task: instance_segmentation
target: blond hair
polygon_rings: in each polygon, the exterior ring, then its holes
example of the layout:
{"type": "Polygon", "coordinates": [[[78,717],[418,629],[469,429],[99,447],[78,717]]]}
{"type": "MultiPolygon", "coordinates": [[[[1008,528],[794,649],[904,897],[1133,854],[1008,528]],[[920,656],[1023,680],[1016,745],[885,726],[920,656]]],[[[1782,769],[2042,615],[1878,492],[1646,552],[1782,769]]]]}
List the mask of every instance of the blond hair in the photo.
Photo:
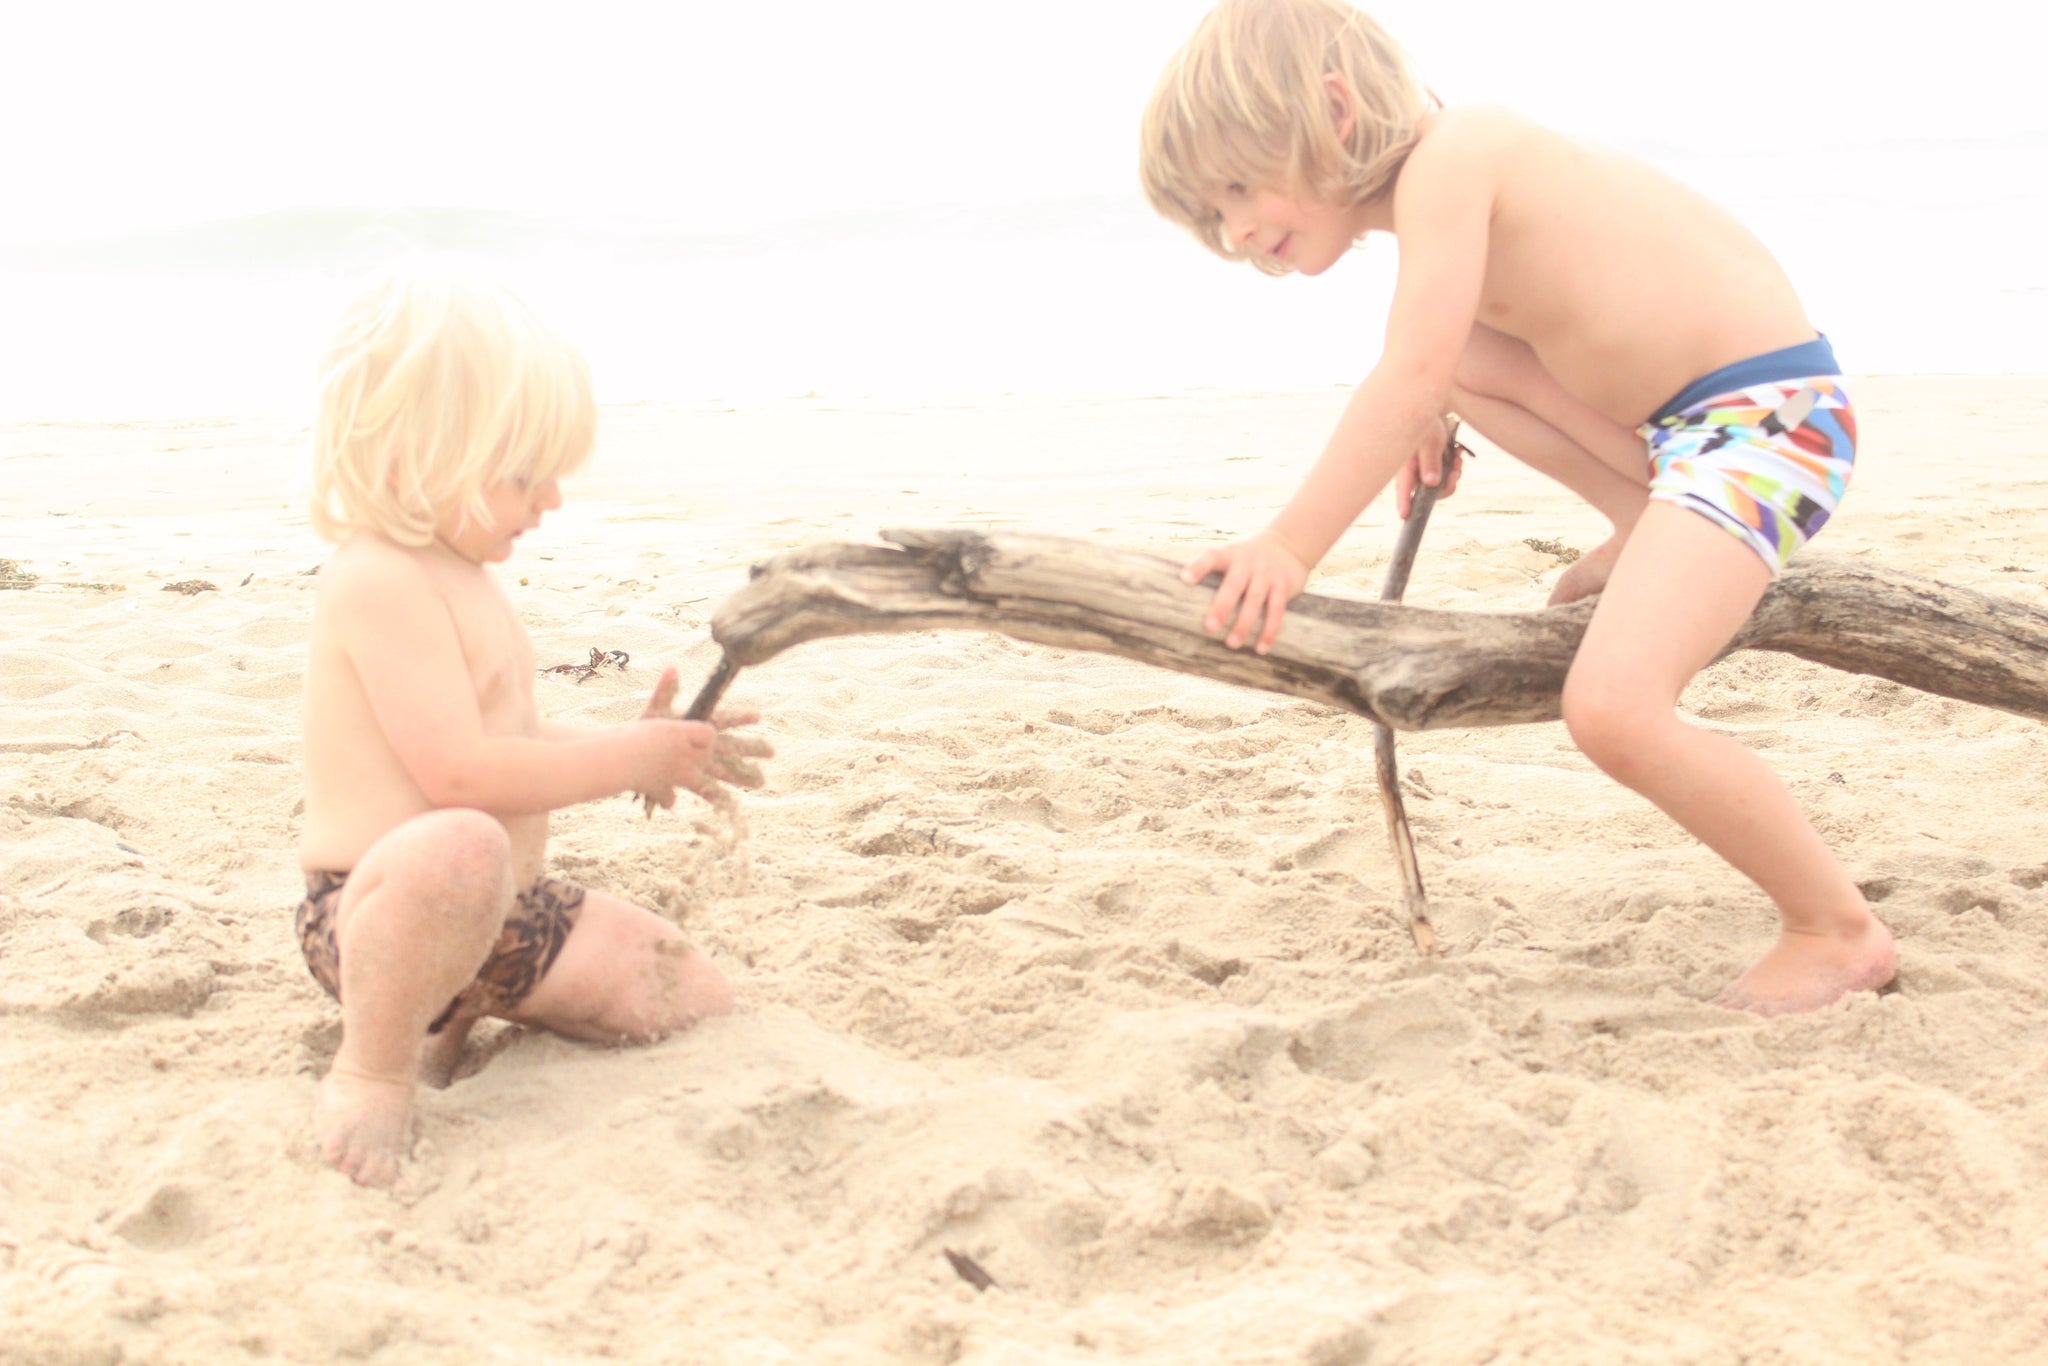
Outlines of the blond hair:
{"type": "Polygon", "coordinates": [[[382,276],[350,306],[321,367],[315,430],[311,522],[320,535],[334,541],[354,529],[372,529],[405,546],[425,546],[450,515],[480,521],[486,516],[485,489],[511,481],[538,482],[572,473],[586,462],[594,443],[596,412],[587,365],[577,350],[508,291],[457,266],[417,262],[382,276]]]}
{"type": "Polygon", "coordinates": [[[1229,260],[1247,260],[1266,273],[1283,274],[1287,267],[1262,254],[1241,254],[1228,239],[1216,201],[1228,186],[1309,194],[1346,208],[1365,203],[1389,188],[1417,139],[1417,125],[1430,103],[1398,46],[1373,19],[1341,0],[1222,0],[1166,67],[1147,105],[1141,128],[1140,178],[1154,210],[1191,231],[1206,248],[1229,260]],[[1336,77],[1348,91],[1352,125],[1342,139],[1328,77],[1336,77]]]}

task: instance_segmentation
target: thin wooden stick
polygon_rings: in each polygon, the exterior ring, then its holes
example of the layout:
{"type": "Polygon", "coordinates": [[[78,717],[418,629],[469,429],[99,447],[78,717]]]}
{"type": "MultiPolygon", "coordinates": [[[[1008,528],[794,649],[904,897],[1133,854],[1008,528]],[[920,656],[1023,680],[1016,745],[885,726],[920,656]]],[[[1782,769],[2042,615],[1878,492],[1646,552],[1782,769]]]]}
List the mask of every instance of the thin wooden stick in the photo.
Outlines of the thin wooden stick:
{"type": "Polygon", "coordinates": [[[728,652],[722,652],[719,661],[681,718],[688,721],[708,721],[725,693],[739,673],[741,667],[728,652]]]}
{"type": "MultiPolygon", "coordinates": [[[[722,652],[720,660],[680,719],[691,721],[708,721],[719,701],[741,668],[729,652],[722,652]]],[[[642,803],[645,816],[651,819],[658,804],[654,798],[646,794],[637,794],[642,803]]],[[[593,658],[598,653],[593,649],[593,658]]]]}
{"type": "MultiPolygon", "coordinates": [[[[1394,731],[1383,720],[1373,719],[1376,772],[1389,838],[1403,878],[1410,931],[1419,953],[1435,953],[1438,944],[1428,917],[1428,903],[1411,831],[1400,790],[1394,731]]],[[[1382,602],[1398,603],[1402,597],[1430,515],[1443,485],[1418,484],[1413,492],[1409,512],[1400,529],[1380,596],[1382,602]]],[[[1447,441],[1442,454],[1442,478],[1449,478],[1452,464],[1464,451],[1457,439],[1459,419],[1447,417],[1447,441]]]]}

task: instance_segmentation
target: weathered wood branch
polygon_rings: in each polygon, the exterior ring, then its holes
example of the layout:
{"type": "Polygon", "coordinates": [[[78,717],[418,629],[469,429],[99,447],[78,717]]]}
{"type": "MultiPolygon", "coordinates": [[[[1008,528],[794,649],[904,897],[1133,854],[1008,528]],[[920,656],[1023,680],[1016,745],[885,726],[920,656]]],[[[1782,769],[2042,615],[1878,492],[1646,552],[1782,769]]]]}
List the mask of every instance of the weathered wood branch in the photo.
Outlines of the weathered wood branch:
{"type": "MultiPolygon", "coordinates": [[[[1160,557],[1044,535],[939,529],[884,532],[891,545],[827,544],[791,551],[756,567],[752,581],[717,608],[712,630],[733,669],[761,664],[795,645],[826,637],[933,630],[989,631],[1057,647],[1113,654],[1189,674],[1326,702],[1405,731],[1555,720],[1562,683],[1593,604],[1515,613],[1454,612],[1302,594],[1270,656],[1229,649],[1200,631],[1200,616],[1213,588],[1181,584],[1178,566],[1160,557]]],[[[2048,719],[2048,611],[1869,564],[1818,559],[1793,566],[1776,581],[1728,650],[1766,649],[2035,719],[2048,719]]]]}
{"type": "MultiPolygon", "coordinates": [[[[1419,952],[1430,955],[1438,946],[1428,915],[1428,902],[1413,837],[1400,789],[1395,731],[1381,720],[1373,719],[1375,772],[1391,848],[1402,875],[1411,936],[1419,952]]],[[[1382,603],[1400,603],[1422,538],[1441,487],[1420,483],[1412,490],[1410,507],[1398,533],[1380,596],[1382,603]]],[[[1469,453],[1458,441],[1459,419],[1453,416],[1447,419],[1446,443],[1442,455],[1444,473],[1449,477],[1457,460],[1469,453]]]]}

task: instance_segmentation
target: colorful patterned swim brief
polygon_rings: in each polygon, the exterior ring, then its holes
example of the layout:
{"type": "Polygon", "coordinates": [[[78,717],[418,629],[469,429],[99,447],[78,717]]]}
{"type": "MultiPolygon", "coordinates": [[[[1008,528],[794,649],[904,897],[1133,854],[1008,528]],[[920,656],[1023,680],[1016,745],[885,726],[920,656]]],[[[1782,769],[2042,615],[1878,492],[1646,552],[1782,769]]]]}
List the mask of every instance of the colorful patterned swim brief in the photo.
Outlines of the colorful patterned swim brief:
{"type": "Polygon", "coordinates": [[[1662,412],[1637,430],[1649,446],[1651,498],[1694,509],[1748,543],[1775,573],[1824,525],[1842,498],[1855,457],[1856,425],[1852,407],[1838,375],[1758,383],[1692,402],[1675,412],[1662,412]]]}

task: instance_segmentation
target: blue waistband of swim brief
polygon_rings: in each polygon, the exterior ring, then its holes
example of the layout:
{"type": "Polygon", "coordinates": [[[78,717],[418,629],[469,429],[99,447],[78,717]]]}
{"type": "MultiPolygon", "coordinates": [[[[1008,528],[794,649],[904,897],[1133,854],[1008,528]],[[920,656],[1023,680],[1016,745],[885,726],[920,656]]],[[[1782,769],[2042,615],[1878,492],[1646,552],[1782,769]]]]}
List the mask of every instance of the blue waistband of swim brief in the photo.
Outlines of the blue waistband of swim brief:
{"type": "Polygon", "coordinates": [[[1648,421],[1653,424],[1681,413],[1699,402],[1751,386],[1779,381],[1838,375],[1840,371],[1830,344],[1824,334],[1811,341],[1769,352],[1721,368],[1691,383],[1660,408],[1648,421]]]}

